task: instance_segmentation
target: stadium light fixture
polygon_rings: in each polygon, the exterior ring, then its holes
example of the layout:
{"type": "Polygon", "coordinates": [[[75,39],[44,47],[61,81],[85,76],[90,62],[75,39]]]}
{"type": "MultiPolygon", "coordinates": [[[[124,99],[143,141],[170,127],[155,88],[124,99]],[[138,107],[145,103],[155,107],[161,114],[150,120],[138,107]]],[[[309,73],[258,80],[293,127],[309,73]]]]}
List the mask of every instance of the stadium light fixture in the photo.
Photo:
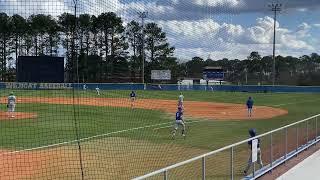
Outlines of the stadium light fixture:
{"type": "Polygon", "coordinates": [[[144,47],[145,41],[144,43],[145,35],[144,27],[145,25],[145,19],[147,18],[148,14],[148,12],[138,12],[138,15],[140,19],[141,17],[142,29],[142,54],[141,53],[142,61],[142,81],[143,85],[145,82],[144,73],[145,75],[144,71],[145,67],[145,52],[144,47]]]}
{"type": "Polygon", "coordinates": [[[276,77],[275,58],[275,50],[276,46],[275,48],[276,40],[276,26],[277,16],[277,12],[280,12],[282,8],[282,4],[280,3],[272,3],[267,6],[271,9],[270,10],[274,12],[274,27],[273,44],[273,74],[272,72],[273,76],[272,83],[273,81],[273,87],[275,84],[276,77]]]}

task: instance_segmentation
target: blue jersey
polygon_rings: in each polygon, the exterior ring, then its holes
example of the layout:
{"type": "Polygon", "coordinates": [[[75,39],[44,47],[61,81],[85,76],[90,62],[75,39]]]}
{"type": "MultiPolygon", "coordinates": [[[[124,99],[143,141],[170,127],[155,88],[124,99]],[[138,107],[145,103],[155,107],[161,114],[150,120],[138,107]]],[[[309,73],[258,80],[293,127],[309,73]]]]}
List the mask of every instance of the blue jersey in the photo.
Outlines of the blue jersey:
{"type": "Polygon", "coordinates": [[[130,96],[131,98],[136,97],[136,95],[133,91],[131,94],[130,92],[130,96]]]}
{"type": "Polygon", "coordinates": [[[179,111],[177,112],[176,113],[176,120],[184,120],[182,119],[183,113],[179,111]]]}
{"type": "Polygon", "coordinates": [[[246,104],[248,108],[252,108],[254,103],[252,99],[248,99],[246,104]]]}

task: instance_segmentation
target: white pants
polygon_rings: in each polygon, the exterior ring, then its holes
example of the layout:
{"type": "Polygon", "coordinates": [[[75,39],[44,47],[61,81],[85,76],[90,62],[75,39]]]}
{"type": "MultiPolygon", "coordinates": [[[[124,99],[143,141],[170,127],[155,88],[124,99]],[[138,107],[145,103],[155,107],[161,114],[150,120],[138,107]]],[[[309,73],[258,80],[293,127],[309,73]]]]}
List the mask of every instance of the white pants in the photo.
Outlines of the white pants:
{"type": "Polygon", "coordinates": [[[184,131],[185,129],[185,125],[183,121],[181,120],[176,120],[174,127],[175,131],[176,130],[180,127],[178,126],[182,126],[184,131]]]}

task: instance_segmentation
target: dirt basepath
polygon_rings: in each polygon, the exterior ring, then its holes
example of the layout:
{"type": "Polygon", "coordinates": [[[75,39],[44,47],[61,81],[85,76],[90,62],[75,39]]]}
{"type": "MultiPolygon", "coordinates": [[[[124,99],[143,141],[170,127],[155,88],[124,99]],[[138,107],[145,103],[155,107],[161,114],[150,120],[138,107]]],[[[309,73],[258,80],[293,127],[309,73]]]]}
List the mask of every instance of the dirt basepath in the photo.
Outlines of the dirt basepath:
{"type": "MultiPolygon", "coordinates": [[[[185,116],[190,117],[199,118],[203,118],[215,120],[235,120],[258,119],[267,119],[287,114],[289,112],[283,109],[261,106],[255,106],[253,114],[253,117],[249,118],[247,116],[247,111],[245,105],[238,104],[224,103],[201,102],[195,101],[185,101],[184,105],[185,107],[185,116]]],[[[57,98],[23,97],[18,97],[18,103],[34,103],[57,104],[63,104],[70,105],[74,103],[79,105],[98,106],[123,107],[131,107],[131,103],[129,99],[121,98],[77,98],[74,100],[71,98],[65,98],[61,97],[57,98]]],[[[137,99],[133,107],[141,109],[160,110],[169,113],[175,113],[177,109],[177,101],[173,100],[149,99],[137,99]]],[[[1,99],[1,102],[4,103],[5,99],[1,99]]]]}
{"type": "MultiPolygon", "coordinates": [[[[3,150],[0,151],[0,180],[14,180],[31,179],[35,180],[46,179],[72,179],[66,177],[76,174],[80,174],[78,168],[79,170],[77,155],[77,150],[75,146],[67,146],[63,147],[41,150],[37,150],[30,152],[25,151],[13,153],[9,151],[3,150]]],[[[71,178],[74,179],[81,179],[79,178],[71,178]]]]}

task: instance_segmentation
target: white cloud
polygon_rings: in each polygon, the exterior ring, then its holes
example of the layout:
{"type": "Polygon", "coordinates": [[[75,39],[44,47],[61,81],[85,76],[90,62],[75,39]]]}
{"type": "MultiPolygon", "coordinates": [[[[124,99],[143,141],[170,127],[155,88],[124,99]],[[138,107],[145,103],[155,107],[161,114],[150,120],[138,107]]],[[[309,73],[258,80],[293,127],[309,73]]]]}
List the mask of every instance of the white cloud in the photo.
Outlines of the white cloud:
{"type": "MultiPolygon", "coordinates": [[[[8,15],[19,14],[25,17],[27,17],[33,14],[45,14],[55,16],[61,15],[63,12],[74,13],[74,4],[73,0],[36,0],[32,1],[22,0],[10,0],[8,1],[0,1],[0,12],[4,12],[8,14],[8,15]]],[[[83,0],[78,0],[77,5],[77,13],[79,14],[88,13],[86,14],[98,15],[104,12],[117,12],[121,15],[121,9],[123,9],[123,4],[118,0],[89,0],[91,1],[83,0]]]]}
{"type": "Polygon", "coordinates": [[[51,1],[53,0],[47,1],[30,1],[14,0],[10,0],[8,1],[1,1],[0,4],[0,12],[4,12],[8,14],[9,15],[18,14],[27,17],[33,14],[45,14],[55,16],[59,15],[65,12],[71,12],[72,6],[69,6],[69,5],[68,1],[61,0],[51,1]]]}
{"type": "Polygon", "coordinates": [[[302,23],[298,26],[298,30],[304,30],[302,31],[307,30],[311,29],[311,27],[308,23],[304,22],[302,23]]]}
{"type": "MultiPolygon", "coordinates": [[[[140,4],[135,3],[136,7],[146,10],[151,9],[150,10],[152,19],[173,20],[189,20],[202,19],[214,14],[234,14],[255,12],[256,13],[265,13],[270,11],[269,5],[275,1],[271,0],[157,0],[157,3],[151,2],[138,3],[140,4]],[[158,8],[166,11],[153,11],[154,8],[150,9],[150,5],[151,6],[155,6],[157,10],[158,8]]],[[[316,10],[320,8],[320,0],[310,0],[306,1],[298,0],[278,0],[275,2],[281,3],[284,10],[287,11],[307,11],[311,9],[316,9],[316,10]]],[[[134,4],[133,2],[128,4],[134,4]]]]}
{"type": "MultiPolygon", "coordinates": [[[[224,23],[220,24],[210,19],[195,21],[160,21],[156,22],[167,32],[168,39],[172,45],[176,46],[176,55],[183,58],[197,56],[205,57],[210,54],[216,57],[223,58],[223,57],[232,58],[244,58],[252,51],[259,51],[261,54],[268,55],[272,53],[273,34],[273,19],[267,16],[263,18],[257,18],[255,25],[250,27],[244,27],[241,25],[224,23]]],[[[277,33],[277,45],[278,53],[283,53],[290,52],[294,54],[300,54],[303,52],[308,52],[315,49],[304,39],[309,36],[309,31],[311,26],[306,23],[302,23],[298,28],[298,30],[294,31],[285,28],[281,28],[278,22],[276,23],[277,33]]]]}
{"type": "Polygon", "coordinates": [[[124,5],[118,0],[79,0],[78,5],[80,13],[84,13],[96,15],[96,16],[102,13],[107,12],[116,12],[120,15],[122,14],[120,10],[122,10],[124,5]]]}
{"type": "Polygon", "coordinates": [[[228,6],[229,7],[235,7],[239,5],[241,3],[240,0],[192,0],[192,1],[195,5],[204,6],[214,7],[219,6],[224,7],[228,6]]]}
{"type": "MultiPolygon", "coordinates": [[[[273,18],[267,16],[261,18],[257,18],[255,24],[246,27],[242,24],[236,24],[232,23],[232,14],[253,12],[258,13],[269,11],[267,5],[271,0],[264,1],[258,0],[156,0],[152,1],[106,0],[79,0],[78,5],[78,14],[85,13],[97,15],[103,12],[115,12],[122,17],[125,23],[134,19],[138,21],[137,11],[149,11],[148,21],[153,21],[159,24],[167,34],[168,39],[171,44],[176,47],[176,56],[185,57],[201,56],[205,58],[210,54],[214,57],[221,58],[225,57],[232,58],[245,58],[252,51],[258,51],[264,55],[268,55],[272,53],[273,30],[273,18]],[[227,18],[219,21],[219,14],[229,14],[227,18]]],[[[296,29],[282,28],[278,22],[276,23],[277,33],[277,53],[293,55],[298,54],[308,53],[314,50],[310,38],[312,28],[320,28],[320,24],[311,24],[304,22],[298,25],[296,29]]],[[[73,0],[39,0],[35,1],[17,0],[8,0],[6,1],[0,1],[0,11],[4,11],[10,15],[17,13],[26,16],[39,13],[48,14],[55,16],[62,14],[64,12],[73,12],[73,0]]],[[[320,7],[320,0],[314,0],[303,1],[299,0],[277,0],[285,5],[284,8],[292,10],[307,10],[320,7]]]]}
{"type": "Polygon", "coordinates": [[[312,28],[312,26],[305,22],[304,22],[300,24],[297,29],[296,33],[298,37],[303,37],[301,38],[305,37],[309,37],[311,36],[310,31],[312,28]]]}

